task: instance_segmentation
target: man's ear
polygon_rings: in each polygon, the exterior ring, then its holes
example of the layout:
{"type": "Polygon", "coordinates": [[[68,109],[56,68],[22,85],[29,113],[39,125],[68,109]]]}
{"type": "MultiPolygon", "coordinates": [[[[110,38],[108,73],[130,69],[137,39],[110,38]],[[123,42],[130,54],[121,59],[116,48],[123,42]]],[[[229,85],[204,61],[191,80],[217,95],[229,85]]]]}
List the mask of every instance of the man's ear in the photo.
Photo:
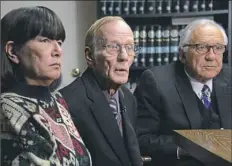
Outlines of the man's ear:
{"type": "Polygon", "coordinates": [[[17,55],[16,54],[15,45],[14,47],[14,42],[12,41],[8,41],[5,46],[5,50],[6,54],[10,60],[16,64],[19,64],[19,59],[17,55]]]}
{"type": "Polygon", "coordinates": [[[87,63],[87,64],[89,67],[93,66],[94,62],[94,57],[92,56],[94,56],[92,52],[90,47],[86,46],[85,49],[85,56],[87,63]]]}
{"type": "Polygon", "coordinates": [[[184,65],[186,61],[186,55],[182,48],[179,48],[179,59],[184,65]]]}

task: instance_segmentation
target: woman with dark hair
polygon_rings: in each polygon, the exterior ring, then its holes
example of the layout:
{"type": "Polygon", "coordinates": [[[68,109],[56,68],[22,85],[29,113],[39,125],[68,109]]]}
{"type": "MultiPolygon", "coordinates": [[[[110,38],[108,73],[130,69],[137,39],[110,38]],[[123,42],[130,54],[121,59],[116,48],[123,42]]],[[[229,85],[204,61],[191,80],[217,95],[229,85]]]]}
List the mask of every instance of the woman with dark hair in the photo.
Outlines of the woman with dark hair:
{"type": "Polygon", "coordinates": [[[55,91],[55,89],[61,79],[61,63],[62,51],[61,46],[65,39],[65,30],[61,21],[53,11],[45,7],[36,6],[38,7],[31,7],[19,8],[11,11],[4,16],[1,21],[1,42],[2,46],[1,51],[1,101],[0,115],[1,123],[1,165],[6,166],[10,165],[37,166],[92,166],[90,155],[72,121],[66,104],[61,94],[55,91]]]}

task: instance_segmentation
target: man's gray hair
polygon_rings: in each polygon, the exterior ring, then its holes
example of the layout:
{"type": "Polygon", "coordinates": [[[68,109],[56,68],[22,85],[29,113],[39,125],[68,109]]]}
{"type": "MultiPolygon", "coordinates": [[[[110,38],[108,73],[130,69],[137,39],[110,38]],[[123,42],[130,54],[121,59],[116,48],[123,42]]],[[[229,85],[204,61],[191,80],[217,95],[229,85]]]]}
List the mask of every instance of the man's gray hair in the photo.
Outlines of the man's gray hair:
{"type": "Polygon", "coordinates": [[[110,22],[117,21],[122,21],[126,23],[126,22],[122,17],[116,16],[106,16],[104,17],[103,17],[94,22],[88,30],[85,37],[85,46],[87,46],[91,48],[95,48],[93,47],[99,42],[103,42],[101,41],[102,39],[101,28],[105,25],[110,22]]]}
{"type": "Polygon", "coordinates": [[[191,35],[194,30],[200,26],[209,25],[211,25],[219,29],[221,32],[223,36],[225,44],[226,46],[228,43],[228,38],[226,34],[225,29],[219,24],[213,20],[207,19],[202,18],[204,19],[199,19],[195,20],[187,25],[183,31],[181,32],[180,37],[179,48],[183,50],[185,52],[186,52],[188,48],[187,47],[183,48],[183,47],[185,44],[189,44],[190,38],[191,40],[191,35]]]}

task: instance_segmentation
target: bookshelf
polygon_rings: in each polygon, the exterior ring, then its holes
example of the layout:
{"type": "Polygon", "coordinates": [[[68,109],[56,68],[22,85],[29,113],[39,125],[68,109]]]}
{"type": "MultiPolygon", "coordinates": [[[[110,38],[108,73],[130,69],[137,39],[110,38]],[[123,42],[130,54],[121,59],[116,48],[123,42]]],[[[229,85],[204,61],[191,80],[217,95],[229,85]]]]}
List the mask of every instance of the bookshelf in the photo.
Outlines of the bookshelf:
{"type": "Polygon", "coordinates": [[[143,71],[153,66],[164,65],[177,60],[178,56],[178,51],[179,37],[181,30],[191,21],[198,18],[207,18],[212,19],[221,24],[226,30],[229,40],[227,49],[223,56],[223,62],[232,67],[232,1],[228,0],[224,1],[212,0],[101,0],[97,2],[97,14],[98,18],[109,15],[120,16],[131,26],[136,40],[141,48],[140,53],[136,58],[130,69],[129,88],[135,89],[130,85],[135,85],[134,82],[136,82],[143,71]],[[160,34],[162,38],[157,38],[156,34],[160,34]],[[171,34],[176,34],[178,31],[178,35],[173,37],[171,34]],[[151,29],[155,33],[150,33],[151,29]],[[153,34],[153,36],[149,36],[148,34],[153,34]],[[129,10],[125,10],[126,7],[129,10]],[[168,33],[169,37],[166,37],[168,33]],[[142,38],[145,36],[146,39],[142,38]]]}
{"type": "MultiPolygon", "coordinates": [[[[203,16],[220,15],[224,14],[228,14],[229,12],[229,10],[227,9],[223,10],[207,11],[196,12],[198,13],[194,12],[178,13],[168,13],[158,14],[160,13],[156,14],[131,14],[127,15],[123,14],[121,15],[117,15],[123,17],[124,19],[133,18],[154,18],[159,17],[157,18],[162,17],[188,17],[203,16]]],[[[101,17],[103,16],[107,16],[105,15],[100,15],[101,17]]],[[[114,15],[116,15],[115,13],[114,15]]]]}

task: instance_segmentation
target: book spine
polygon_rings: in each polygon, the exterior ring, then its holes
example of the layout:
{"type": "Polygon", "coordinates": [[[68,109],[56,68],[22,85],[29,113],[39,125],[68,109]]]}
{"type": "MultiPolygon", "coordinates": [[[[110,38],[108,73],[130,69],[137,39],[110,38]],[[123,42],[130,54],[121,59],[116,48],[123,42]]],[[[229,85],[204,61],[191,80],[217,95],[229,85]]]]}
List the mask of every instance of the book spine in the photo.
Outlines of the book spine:
{"type": "Polygon", "coordinates": [[[112,5],[114,5],[114,1],[111,0],[107,0],[106,3],[106,11],[107,13],[105,14],[109,15],[113,15],[114,10],[114,6],[112,5]]]}
{"type": "Polygon", "coordinates": [[[147,0],[146,4],[145,5],[145,13],[156,13],[156,1],[152,0],[147,0]]]}
{"type": "Polygon", "coordinates": [[[188,0],[182,0],[181,3],[181,12],[189,12],[190,1],[188,0]]]}
{"type": "Polygon", "coordinates": [[[122,10],[122,0],[114,0],[114,4],[113,7],[114,5],[114,10],[113,14],[116,15],[121,15],[122,13],[121,8],[122,10]]]}
{"type": "MultiPolygon", "coordinates": [[[[139,45],[139,37],[140,29],[139,25],[136,25],[132,26],[132,27],[134,39],[134,43],[137,45],[139,45]]],[[[139,51],[139,54],[134,57],[134,60],[132,66],[137,67],[139,66],[138,61],[138,57],[140,53],[139,51]]]]}
{"type": "Polygon", "coordinates": [[[141,48],[140,52],[139,56],[140,54],[138,61],[139,59],[139,66],[144,67],[146,66],[146,55],[147,51],[146,53],[147,36],[147,29],[146,25],[143,25],[140,31],[139,37],[139,41],[141,48]]]}
{"type": "Polygon", "coordinates": [[[162,38],[162,31],[161,27],[162,29],[161,25],[156,25],[155,28],[155,48],[156,46],[155,52],[155,56],[154,60],[155,66],[157,66],[161,65],[161,64],[162,58],[161,60],[162,49],[161,44],[162,40],[161,36],[162,38]]]}
{"type": "Polygon", "coordinates": [[[154,43],[155,37],[155,32],[154,25],[150,25],[148,28],[147,33],[147,56],[146,63],[147,61],[147,66],[150,67],[154,66],[154,61],[155,47],[154,43]]]}
{"type": "Polygon", "coordinates": [[[205,0],[201,0],[200,2],[199,0],[199,11],[205,11],[206,9],[206,1],[205,0]]]}
{"type": "Polygon", "coordinates": [[[171,7],[172,1],[170,0],[164,0],[163,3],[163,9],[164,13],[171,13],[171,7]]]}
{"type": "Polygon", "coordinates": [[[160,14],[163,13],[163,0],[156,0],[156,12],[160,14]]]}
{"type": "Polygon", "coordinates": [[[190,4],[190,11],[195,12],[199,11],[199,1],[197,0],[192,0],[190,4]]]}
{"type": "Polygon", "coordinates": [[[106,7],[106,0],[100,0],[99,4],[100,10],[100,14],[102,15],[106,15],[107,14],[106,7]]]}
{"type": "Polygon", "coordinates": [[[144,14],[145,8],[145,0],[138,0],[137,5],[137,13],[140,14],[144,14]]]}
{"type": "Polygon", "coordinates": [[[137,2],[139,1],[135,0],[130,0],[130,14],[137,14],[137,2]]]}
{"type": "Polygon", "coordinates": [[[169,61],[170,63],[174,61],[177,61],[178,59],[178,50],[179,38],[179,34],[178,25],[173,25],[172,27],[171,25],[170,36],[170,57],[169,61]]]}
{"type": "Polygon", "coordinates": [[[172,0],[172,12],[177,13],[181,12],[180,11],[180,0],[172,0]]]}
{"type": "Polygon", "coordinates": [[[161,54],[162,60],[162,65],[165,65],[169,63],[169,46],[170,42],[169,44],[170,40],[170,27],[168,26],[163,26],[162,29],[162,56],[161,54]]]}
{"type": "Polygon", "coordinates": [[[212,0],[206,0],[206,10],[211,11],[213,10],[214,6],[214,1],[212,0]]]}
{"type": "Polygon", "coordinates": [[[130,1],[128,0],[122,0],[122,12],[125,16],[126,15],[130,14],[130,1]]]}

